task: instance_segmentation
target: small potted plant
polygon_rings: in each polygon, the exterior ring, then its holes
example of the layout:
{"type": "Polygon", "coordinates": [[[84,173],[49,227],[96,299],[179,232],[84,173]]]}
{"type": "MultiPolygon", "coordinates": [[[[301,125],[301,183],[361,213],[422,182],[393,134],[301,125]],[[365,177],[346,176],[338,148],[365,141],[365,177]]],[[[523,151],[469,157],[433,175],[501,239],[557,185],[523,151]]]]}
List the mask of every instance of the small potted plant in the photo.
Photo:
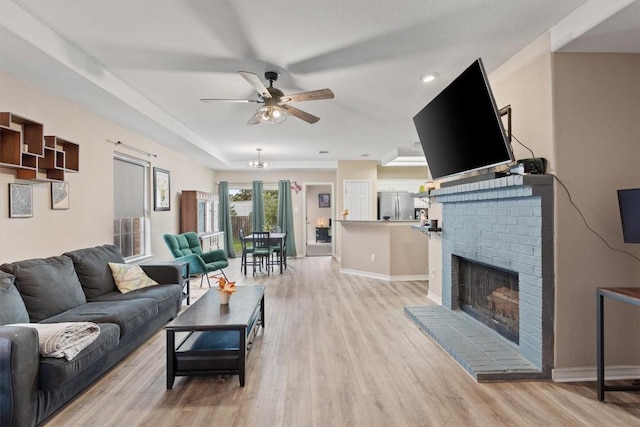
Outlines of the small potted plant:
{"type": "Polygon", "coordinates": [[[342,214],[343,220],[347,220],[348,214],[349,216],[349,211],[348,209],[344,209],[342,212],[342,214]]]}
{"type": "Polygon", "coordinates": [[[218,279],[218,289],[221,304],[225,305],[229,303],[230,297],[236,290],[235,282],[231,282],[223,277],[218,279]]]}

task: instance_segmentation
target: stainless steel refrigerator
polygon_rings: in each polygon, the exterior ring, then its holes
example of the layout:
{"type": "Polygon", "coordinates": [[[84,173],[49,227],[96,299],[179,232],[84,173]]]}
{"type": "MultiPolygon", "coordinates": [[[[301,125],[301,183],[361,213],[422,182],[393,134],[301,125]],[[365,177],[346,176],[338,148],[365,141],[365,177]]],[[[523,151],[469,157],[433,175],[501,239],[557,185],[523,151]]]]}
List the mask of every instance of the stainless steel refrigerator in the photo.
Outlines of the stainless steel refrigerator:
{"type": "Polygon", "coordinates": [[[383,216],[389,216],[391,220],[415,220],[414,204],[414,200],[410,192],[378,192],[378,219],[384,219],[383,216]]]}

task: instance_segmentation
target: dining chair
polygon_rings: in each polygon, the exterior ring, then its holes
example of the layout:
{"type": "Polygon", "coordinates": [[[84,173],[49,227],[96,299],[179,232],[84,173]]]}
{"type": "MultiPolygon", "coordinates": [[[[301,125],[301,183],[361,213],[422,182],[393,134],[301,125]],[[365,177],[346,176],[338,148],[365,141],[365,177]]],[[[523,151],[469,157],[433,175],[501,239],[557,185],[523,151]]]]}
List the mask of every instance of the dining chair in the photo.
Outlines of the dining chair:
{"type": "Polygon", "coordinates": [[[243,229],[239,229],[239,235],[242,249],[241,262],[241,272],[244,271],[245,276],[247,273],[247,263],[248,265],[247,257],[249,254],[253,256],[253,246],[248,246],[243,229]]]}
{"type": "Polygon", "coordinates": [[[252,252],[253,268],[253,274],[255,277],[256,271],[257,261],[259,261],[260,270],[262,268],[263,262],[266,267],[268,276],[270,274],[271,264],[271,258],[273,254],[273,248],[270,244],[270,232],[266,231],[254,231],[252,234],[253,254],[252,252]]]}
{"type": "Polygon", "coordinates": [[[287,236],[287,231],[285,231],[282,239],[278,245],[272,246],[275,256],[276,254],[276,259],[273,264],[281,265],[281,263],[286,271],[287,267],[287,248],[286,244],[287,236]]]}

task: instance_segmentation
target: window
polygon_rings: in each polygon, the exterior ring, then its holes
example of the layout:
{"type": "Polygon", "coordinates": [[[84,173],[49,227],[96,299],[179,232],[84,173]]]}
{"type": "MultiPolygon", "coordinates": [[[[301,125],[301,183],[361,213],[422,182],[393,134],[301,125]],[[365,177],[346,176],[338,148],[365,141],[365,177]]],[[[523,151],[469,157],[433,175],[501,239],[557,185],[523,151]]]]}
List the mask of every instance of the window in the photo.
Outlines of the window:
{"type": "Polygon", "coordinates": [[[144,257],[150,254],[149,229],[149,208],[148,204],[149,186],[149,163],[145,161],[119,153],[115,153],[114,158],[114,244],[119,247],[125,259],[130,260],[144,257]]]}
{"type": "MultiPolygon", "coordinates": [[[[252,231],[252,223],[251,219],[252,213],[252,204],[253,194],[251,184],[229,184],[229,193],[233,235],[234,239],[234,246],[237,252],[241,251],[239,239],[239,229],[243,229],[246,235],[252,231]]],[[[277,212],[278,190],[277,184],[263,183],[263,193],[265,216],[265,229],[273,229],[277,223],[277,212]]]]}

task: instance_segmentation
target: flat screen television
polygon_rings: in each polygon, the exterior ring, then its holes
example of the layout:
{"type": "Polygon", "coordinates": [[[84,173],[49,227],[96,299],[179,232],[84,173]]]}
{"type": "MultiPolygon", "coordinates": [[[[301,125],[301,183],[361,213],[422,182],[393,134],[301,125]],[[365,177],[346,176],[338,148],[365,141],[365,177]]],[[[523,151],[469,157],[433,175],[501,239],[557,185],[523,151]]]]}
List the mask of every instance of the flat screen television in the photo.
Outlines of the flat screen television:
{"type": "Polygon", "coordinates": [[[617,191],[622,225],[623,237],[625,243],[640,243],[640,189],[621,189],[617,191]]]}
{"type": "Polygon", "coordinates": [[[514,162],[513,154],[480,57],[475,61],[417,114],[413,120],[433,179],[439,179],[514,162]]]}

